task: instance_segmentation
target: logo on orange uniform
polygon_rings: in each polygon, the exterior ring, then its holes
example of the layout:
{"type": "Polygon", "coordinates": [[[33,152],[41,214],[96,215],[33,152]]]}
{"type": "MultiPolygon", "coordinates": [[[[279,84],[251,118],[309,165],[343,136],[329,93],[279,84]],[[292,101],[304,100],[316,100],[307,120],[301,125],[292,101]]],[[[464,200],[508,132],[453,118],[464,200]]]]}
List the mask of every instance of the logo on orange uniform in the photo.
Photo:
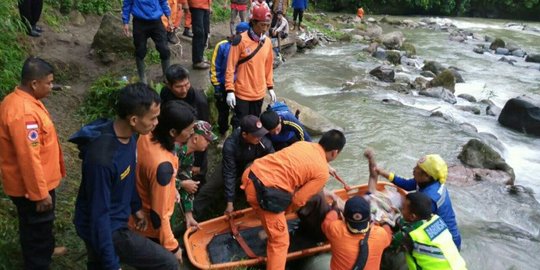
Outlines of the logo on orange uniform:
{"type": "Polygon", "coordinates": [[[38,144],[36,143],[39,137],[38,128],[38,123],[34,121],[35,122],[26,122],[27,136],[28,139],[31,143],[32,141],[32,146],[36,146],[38,144]]]}

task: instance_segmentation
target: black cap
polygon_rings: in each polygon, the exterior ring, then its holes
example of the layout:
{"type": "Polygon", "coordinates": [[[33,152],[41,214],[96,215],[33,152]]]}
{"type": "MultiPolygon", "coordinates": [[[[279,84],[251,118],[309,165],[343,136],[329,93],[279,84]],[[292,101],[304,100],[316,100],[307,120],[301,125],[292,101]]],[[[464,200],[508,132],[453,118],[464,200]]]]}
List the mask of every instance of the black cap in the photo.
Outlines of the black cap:
{"type": "Polygon", "coordinates": [[[267,134],[268,130],[264,128],[261,122],[257,116],[252,115],[248,115],[244,117],[243,117],[240,123],[241,131],[244,132],[248,133],[256,137],[261,137],[267,134]]]}
{"type": "Polygon", "coordinates": [[[350,230],[354,233],[364,233],[368,226],[371,219],[370,212],[370,203],[360,196],[355,196],[346,201],[344,212],[344,217],[350,230]]]}

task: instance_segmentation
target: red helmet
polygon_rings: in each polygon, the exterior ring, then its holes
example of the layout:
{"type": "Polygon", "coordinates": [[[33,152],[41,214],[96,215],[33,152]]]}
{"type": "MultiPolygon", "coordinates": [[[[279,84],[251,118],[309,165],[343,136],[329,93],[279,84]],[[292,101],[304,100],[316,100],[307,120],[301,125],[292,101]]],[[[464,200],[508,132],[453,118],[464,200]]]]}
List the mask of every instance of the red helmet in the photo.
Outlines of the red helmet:
{"type": "Polygon", "coordinates": [[[266,5],[255,5],[253,6],[252,15],[252,19],[258,21],[262,21],[271,20],[272,15],[269,9],[266,5]]]}

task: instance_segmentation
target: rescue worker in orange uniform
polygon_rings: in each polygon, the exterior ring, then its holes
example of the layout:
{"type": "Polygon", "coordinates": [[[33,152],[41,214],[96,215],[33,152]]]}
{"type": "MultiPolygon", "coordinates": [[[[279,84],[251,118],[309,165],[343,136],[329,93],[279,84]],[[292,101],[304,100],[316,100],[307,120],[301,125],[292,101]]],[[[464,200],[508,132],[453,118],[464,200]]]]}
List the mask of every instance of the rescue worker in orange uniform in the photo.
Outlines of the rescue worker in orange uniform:
{"type": "Polygon", "coordinates": [[[361,6],[359,9],[358,7],[357,13],[357,17],[361,19],[363,19],[364,15],[364,10],[361,6]]]}
{"type": "Polygon", "coordinates": [[[272,17],[269,8],[263,5],[254,5],[249,30],[233,38],[227,62],[227,66],[225,78],[226,100],[227,105],[234,109],[234,114],[230,124],[235,128],[239,127],[240,119],[247,115],[252,115],[259,116],[261,113],[263,100],[267,89],[271,98],[272,102],[276,102],[276,95],[273,89],[273,54],[272,45],[270,39],[265,36],[269,29],[272,17]]]}
{"type": "Polygon", "coordinates": [[[324,221],[321,226],[322,230],[331,244],[331,250],[332,256],[330,269],[335,270],[363,269],[370,270],[376,270],[380,269],[382,254],[385,248],[389,246],[392,240],[392,233],[391,228],[387,225],[380,226],[370,223],[371,219],[370,212],[370,203],[360,196],[356,196],[346,201],[342,220],[339,216],[338,211],[334,210],[328,212],[324,221]],[[367,236],[366,249],[367,253],[358,266],[357,263],[362,253],[362,248],[360,243],[367,236]],[[359,267],[354,269],[354,265],[359,267]]]}
{"type": "Polygon", "coordinates": [[[41,100],[51,93],[54,76],[52,66],[40,58],[30,57],[23,63],[21,83],[14,91],[5,97],[0,106],[0,167],[2,174],[2,182],[4,191],[10,198],[16,206],[18,215],[20,240],[25,269],[48,269],[51,262],[51,257],[55,249],[55,240],[53,234],[53,230],[55,203],[55,191],[61,180],[66,175],[62,152],[54,125],[49,113],[41,100]]]}
{"type": "Polygon", "coordinates": [[[189,12],[189,8],[187,4],[187,0],[167,0],[171,11],[171,20],[173,24],[170,28],[168,17],[164,16],[163,15],[161,19],[164,26],[167,31],[167,37],[168,41],[172,44],[176,44],[180,42],[176,35],[177,31],[180,27],[182,18],[184,17],[185,21],[184,25],[185,29],[183,34],[184,36],[193,37],[190,31],[191,25],[191,16],[189,12]]]}
{"type": "Polygon", "coordinates": [[[180,28],[182,18],[184,18],[184,29],[183,36],[185,36],[191,38],[193,37],[193,33],[191,32],[192,22],[191,14],[189,9],[188,2],[187,0],[178,0],[178,15],[175,20],[174,23],[175,28],[180,28]]]}
{"type": "Polygon", "coordinates": [[[266,269],[278,270],[285,269],[286,257],[289,245],[289,234],[285,216],[285,212],[292,212],[305,205],[310,198],[322,190],[330,175],[328,162],[335,160],[343,148],[346,140],[342,132],[335,130],[331,130],[324,133],[318,143],[306,142],[298,142],[275,153],[267,155],[254,161],[252,165],[246,169],[242,177],[242,184],[241,188],[245,190],[248,203],[254,208],[258,215],[268,236],[267,245],[267,264],[266,269]]]}
{"type": "MultiPolygon", "coordinates": [[[[195,123],[195,117],[189,104],[181,101],[171,101],[163,105],[157,125],[151,134],[140,136],[137,142],[137,162],[136,173],[137,188],[142,204],[142,209],[150,219],[150,224],[141,233],[174,254],[177,260],[182,264],[182,250],[172,231],[170,220],[174,212],[175,202],[180,200],[176,187],[176,173],[179,165],[177,156],[174,152],[176,144],[185,144],[193,132],[193,127],[195,123]]],[[[129,225],[130,230],[136,231],[136,220],[130,216],[129,225]]]]}

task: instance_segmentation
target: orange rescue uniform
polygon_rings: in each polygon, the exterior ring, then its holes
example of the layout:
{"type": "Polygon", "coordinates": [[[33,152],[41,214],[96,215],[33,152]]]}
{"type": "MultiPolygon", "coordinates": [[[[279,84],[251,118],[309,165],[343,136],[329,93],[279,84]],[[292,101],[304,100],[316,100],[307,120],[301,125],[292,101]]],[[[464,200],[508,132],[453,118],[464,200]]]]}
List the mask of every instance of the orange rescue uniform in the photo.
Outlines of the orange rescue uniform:
{"type": "Polygon", "coordinates": [[[211,9],[212,4],[212,0],[188,0],[189,7],[191,8],[204,9],[208,10],[211,9]]]}
{"type": "Polygon", "coordinates": [[[321,191],[329,177],[328,163],[326,159],[325,151],[318,143],[306,142],[302,141],[294,144],[280,151],[255,160],[253,164],[245,171],[242,177],[242,184],[241,188],[245,190],[248,203],[254,208],[262,222],[264,228],[268,236],[267,249],[267,269],[277,270],[278,269],[285,269],[286,257],[289,244],[289,235],[285,216],[285,212],[275,213],[261,209],[257,201],[255,189],[252,181],[247,177],[251,171],[261,182],[266,187],[276,187],[287,191],[293,193],[292,203],[287,211],[292,211],[304,205],[314,195],[321,191]]]}
{"type": "Polygon", "coordinates": [[[6,96],[0,105],[0,168],[2,172],[3,189],[7,195],[15,197],[25,197],[33,202],[45,199],[49,196],[49,191],[55,189],[66,174],[62,151],[58,139],[57,134],[49,113],[42,102],[36,99],[30,94],[16,87],[15,91],[6,96]]]}
{"type": "MultiPolygon", "coordinates": [[[[327,215],[321,227],[322,230],[328,239],[331,245],[331,251],[332,255],[331,264],[331,270],[348,270],[352,269],[357,259],[359,252],[359,242],[364,238],[365,234],[352,234],[348,229],[346,224],[343,220],[339,219],[336,211],[332,210],[327,215]]],[[[392,233],[390,227],[386,225],[382,227],[377,225],[372,224],[368,242],[368,256],[364,270],[376,270],[380,269],[382,254],[385,248],[389,246],[392,240],[392,233]]]]}
{"type": "MultiPolygon", "coordinates": [[[[179,28],[181,23],[182,18],[184,14],[184,10],[183,10],[187,5],[187,0],[168,0],[168,2],[171,12],[171,19],[175,28],[179,28]]],[[[187,28],[191,28],[191,15],[188,9],[185,13],[185,20],[184,27],[187,28]]],[[[168,20],[166,16],[162,16],[162,22],[166,30],[167,29],[168,31],[169,23],[168,25],[168,20]]]]}
{"type": "Polygon", "coordinates": [[[265,37],[263,45],[256,55],[248,61],[240,65],[237,65],[238,61],[248,56],[255,51],[259,44],[259,42],[253,40],[248,34],[249,30],[241,34],[241,40],[239,44],[231,46],[227,63],[225,82],[226,91],[233,91],[236,97],[246,101],[255,101],[263,99],[266,94],[266,89],[273,89],[273,54],[271,40],[265,37]],[[236,82],[235,80],[236,73],[236,82]]]}
{"type": "Polygon", "coordinates": [[[149,238],[157,239],[161,245],[168,250],[174,253],[179,249],[179,243],[175,238],[171,227],[170,220],[174,211],[176,193],[175,182],[176,168],[178,168],[178,158],[172,153],[161,147],[159,143],[151,140],[151,134],[140,136],[137,143],[137,190],[140,196],[142,203],[142,209],[149,218],[150,222],[145,231],[141,232],[135,229],[133,217],[130,217],[129,225],[130,229],[139,232],[149,238]]]}

